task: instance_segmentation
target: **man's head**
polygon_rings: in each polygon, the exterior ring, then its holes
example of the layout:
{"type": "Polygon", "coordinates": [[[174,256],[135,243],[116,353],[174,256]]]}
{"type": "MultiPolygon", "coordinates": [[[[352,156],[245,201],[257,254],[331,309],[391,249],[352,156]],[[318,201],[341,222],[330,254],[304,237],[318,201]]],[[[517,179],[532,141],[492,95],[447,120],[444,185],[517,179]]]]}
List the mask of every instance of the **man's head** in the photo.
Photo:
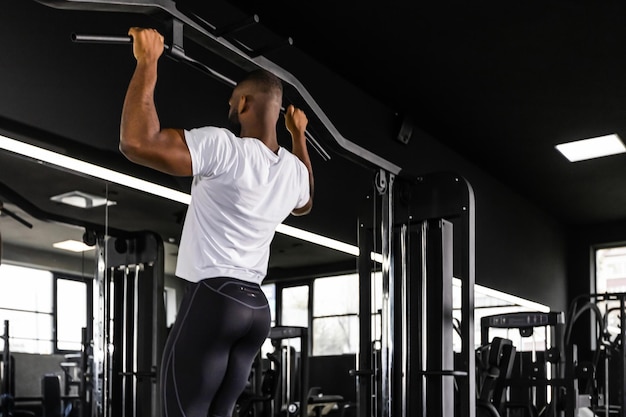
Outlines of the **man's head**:
{"type": "Polygon", "coordinates": [[[283,88],[281,80],[276,76],[268,71],[262,69],[258,69],[248,73],[237,85],[233,90],[229,103],[229,122],[239,125],[247,120],[258,121],[278,120],[282,103],[283,88]]]}

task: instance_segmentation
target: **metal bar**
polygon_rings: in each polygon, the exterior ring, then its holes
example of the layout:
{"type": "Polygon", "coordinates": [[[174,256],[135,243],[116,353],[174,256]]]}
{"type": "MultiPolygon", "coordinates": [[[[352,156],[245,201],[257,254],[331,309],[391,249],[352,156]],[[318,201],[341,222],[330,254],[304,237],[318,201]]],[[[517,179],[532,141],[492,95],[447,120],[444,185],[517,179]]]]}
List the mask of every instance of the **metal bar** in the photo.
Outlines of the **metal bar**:
{"type": "Polygon", "coordinates": [[[358,263],[359,285],[359,353],[357,367],[355,374],[356,380],[357,416],[372,416],[372,386],[374,371],[376,364],[372,355],[372,322],[374,319],[372,313],[372,262],[369,255],[373,250],[373,243],[372,230],[368,228],[363,224],[359,224],[358,231],[358,238],[359,252],[358,263]]]}
{"type": "Polygon", "coordinates": [[[138,368],[138,341],[139,315],[139,275],[141,267],[140,263],[134,266],[133,295],[132,336],[132,348],[133,346],[132,355],[132,395],[135,400],[132,404],[132,417],[138,417],[137,410],[137,382],[139,369],[138,368]]]}
{"type": "MultiPolygon", "coordinates": [[[[621,392],[619,406],[619,415],[622,417],[626,416],[626,389],[624,389],[626,386],[626,349],[623,348],[626,342],[626,305],[624,301],[624,297],[620,297],[619,301],[620,313],[620,332],[619,336],[622,344],[622,351],[620,357],[620,363],[621,367],[620,372],[620,384],[621,392]]],[[[601,349],[599,345],[597,349],[601,349]]]]}
{"type": "Polygon", "coordinates": [[[425,330],[428,328],[427,311],[429,304],[427,294],[427,254],[427,244],[428,222],[424,219],[420,226],[420,267],[421,271],[420,278],[420,295],[419,299],[420,305],[420,338],[419,343],[416,347],[419,351],[419,355],[420,365],[419,370],[422,374],[420,388],[421,404],[420,409],[422,417],[427,416],[427,351],[426,347],[428,342],[428,332],[425,330]]]}
{"type": "Polygon", "coordinates": [[[11,363],[10,344],[9,340],[10,336],[10,324],[9,320],[4,320],[4,333],[2,338],[4,342],[3,351],[3,390],[2,394],[7,395],[12,395],[11,378],[11,363]]]}
{"type": "Polygon", "coordinates": [[[23,225],[29,228],[32,228],[33,226],[32,224],[20,217],[16,214],[9,210],[4,207],[2,202],[0,202],[0,214],[5,214],[11,217],[23,225]]]}
{"type": "MultiPolygon", "coordinates": [[[[131,324],[128,319],[129,315],[129,272],[129,268],[127,265],[123,270],[121,286],[122,296],[122,300],[116,300],[116,302],[121,303],[122,314],[119,318],[121,326],[121,340],[122,344],[121,349],[121,368],[122,374],[120,375],[121,381],[121,388],[120,392],[121,396],[121,404],[119,412],[121,412],[121,417],[126,416],[128,381],[128,358],[130,349],[128,337],[129,328],[131,324]]],[[[130,398],[130,401],[134,401],[134,398],[130,398]]]]}
{"type": "Polygon", "coordinates": [[[382,191],[381,236],[381,250],[383,258],[382,263],[382,303],[381,326],[381,417],[392,417],[392,409],[393,388],[392,380],[392,370],[394,366],[394,325],[395,321],[394,312],[395,297],[394,292],[393,249],[392,240],[393,214],[393,175],[380,170],[378,180],[378,186],[382,191]]]}
{"type": "Polygon", "coordinates": [[[475,274],[475,207],[473,190],[469,183],[461,178],[457,178],[457,183],[465,187],[467,200],[461,209],[461,232],[463,249],[461,255],[461,277],[462,281],[461,296],[462,302],[461,311],[462,319],[461,323],[462,353],[460,363],[460,370],[468,373],[468,378],[459,378],[458,383],[460,391],[460,410],[467,410],[467,417],[476,417],[476,382],[474,377],[475,373],[475,350],[474,341],[475,337],[474,318],[474,296],[475,274]]]}
{"type": "MultiPolygon", "coordinates": [[[[166,44],[164,44],[164,50],[171,53],[173,57],[198,69],[206,73],[221,82],[227,85],[233,86],[237,85],[235,81],[205,65],[196,60],[192,59],[181,51],[166,44]]],[[[73,33],[71,36],[72,41],[79,43],[96,43],[107,44],[128,45],[132,45],[133,41],[132,37],[127,35],[104,35],[82,34],[73,33]]]]}
{"type": "MultiPolygon", "coordinates": [[[[231,86],[235,86],[236,82],[228,77],[200,62],[191,58],[182,52],[171,47],[165,43],[164,49],[171,52],[175,58],[196,68],[211,76],[219,81],[231,86]]],[[[79,43],[114,44],[123,45],[132,44],[133,40],[131,36],[111,35],[105,35],[83,34],[73,33],[71,36],[72,41],[79,43]]],[[[332,159],[329,154],[313,136],[308,129],[305,132],[306,139],[315,151],[321,156],[324,161],[332,159]]],[[[281,112],[284,116],[286,109],[281,105],[281,112]]]]}
{"type": "Polygon", "coordinates": [[[38,2],[55,8],[66,9],[119,12],[128,12],[152,14],[158,11],[164,12],[173,18],[180,21],[195,32],[199,44],[204,47],[243,68],[259,67],[270,71],[295,88],[325,128],[333,138],[338,146],[362,160],[377,167],[397,175],[402,170],[399,166],[350,141],[342,135],[299,80],[283,68],[262,56],[252,57],[224,38],[215,36],[211,31],[199,24],[176,8],[176,3],[171,0],[37,0],[38,2]]]}
{"type": "Polygon", "coordinates": [[[450,416],[454,415],[454,386],[451,377],[459,371],[452,371],[454,367],[452,330],[452,268],[453,262],[452,253],[452,224],[446,220],[436,219],[429,221],[426,233],[427,247],[425,260],[427,275],[422,278],[426,284],[426,298],[428,302],[426,312],[428,316],[424,332],[427,336],[427,342],[422,345],[425,349],[427,375],[426,376],[427,415],[450,416]]]}
{"type": "Polygon", "coordinates": [[[103,407],[106,407],[103,397],[106,387],[104,381],[108,380],[105,374],[106,370],[106,344],[105,339],[107,322],[106,324],[105,320],[108,298],[106,291],[107,287],[105,283],[107,281],[104,238],[98,236],[96,247],[96,264],[93,291],[93,323],[92,327],[93,353],[90,359],[91,363],[91,391],[90,395],[92,407],[91,412],[92,415],[103,415],[103,407]]]}
{"type": "Polygon", "coordinates": [[[400,258],[401,262],[400,275],[400,292],[399,296],[401,316],[401,340],[403,341],[401,353],[401,362],[400,367],[401,371],[400,380],[400,413],[401,417],[408,417],[409,391],[408,382],[411,370],[409,356],[412,338],[409,332],[409,326],[411,317],[409,309],[408,278],[407,274],[408,270],[408,265],[407,260],[409,256],[408,249],[408,228],[406,224],[403,224],[400,231],[400,258]]]}

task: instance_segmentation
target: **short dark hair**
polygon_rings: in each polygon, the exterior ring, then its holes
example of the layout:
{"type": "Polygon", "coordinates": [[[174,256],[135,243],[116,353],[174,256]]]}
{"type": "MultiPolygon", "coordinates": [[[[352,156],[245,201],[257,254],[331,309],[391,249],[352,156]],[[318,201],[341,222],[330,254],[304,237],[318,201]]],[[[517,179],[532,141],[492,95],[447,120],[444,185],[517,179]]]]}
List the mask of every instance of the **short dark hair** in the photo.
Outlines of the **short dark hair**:
{"type": "Polygon", "coordinates": [[[270,92],[274,91],[279,93],[282,98],[283,91],[283,85],[281,79],[272,73],[264,69],[257,69],[247,73],[240,82],[250,81],[256,84],[262,91],[266,92],[270,92]]]}

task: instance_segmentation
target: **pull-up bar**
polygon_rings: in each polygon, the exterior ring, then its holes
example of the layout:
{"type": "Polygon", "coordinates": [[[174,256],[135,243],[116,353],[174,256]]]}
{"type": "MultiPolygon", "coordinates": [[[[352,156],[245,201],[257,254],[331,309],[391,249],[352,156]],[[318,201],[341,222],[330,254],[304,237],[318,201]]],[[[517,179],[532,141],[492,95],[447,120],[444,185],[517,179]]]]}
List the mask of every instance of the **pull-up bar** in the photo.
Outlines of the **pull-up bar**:
{"type": "MultiPolygon", "coordinates": [[[[177,8],[174,0],[35,0],[50,7],[62,9],[100,11],[152,14],[158,12],[167,14],[176,23],[175,27],[181,28],[180,33],[174,33],[174,37],[182,37],[182,25],[194,30],[194,40],[204,47],[244,69],[250,69],[255,66],[265,69],[275,74],[285,82],[293,86],[325,128],[338,146],[361,161],[378,168],[394,174],[400,174],[400,167],[345,138],[337,129],[300,81],[283,68],[261,55],[251,54],[238,47],[222,36],[219,29],[209,23],[201,24],[177,8]]],[[[180,51],[171,51],[175,56],[180,51]]]]}
{"type": "MultiPolygon", "coordinates": [[[[231,86],[235,86],[236,82],[206,65],[188,56],[184,52],[165,44],[164,49],[176,59],[186,63],[201,71],[226,84],[231,86]]],[[[73,33],[71,36],[72,41],[80,43],[94,43],[117,44],[132,44],[133,40],[131,36],[126,35],[122,36],[112,35],[99,35],[79,34],[73,33]]],[[[324,161],[330,160],[330,156],[308,130],[306,132],[306,138],[311,146],[317,151],[324,161]]],[[[281,112],[284,114],[286,108],[281,106],[281,112]]]]}

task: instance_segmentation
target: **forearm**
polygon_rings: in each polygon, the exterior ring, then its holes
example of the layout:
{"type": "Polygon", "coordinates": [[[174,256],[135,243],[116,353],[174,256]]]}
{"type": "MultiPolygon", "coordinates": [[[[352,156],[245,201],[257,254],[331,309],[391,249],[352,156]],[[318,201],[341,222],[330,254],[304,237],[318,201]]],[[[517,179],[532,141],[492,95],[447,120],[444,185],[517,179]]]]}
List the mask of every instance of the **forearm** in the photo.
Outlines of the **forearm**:
{"type": "Polygon", "coordinates": [[[294,140],[292,144],[292,152],[299,160],[303,162],[307,169],[309,178],[310,199],[307,205],[303,209],[305,210],[297,210],[292,213],[297,215],[301,214],[305,214],[309,212],[312,206],[313,197],[314,193],[314,178],[312,166],[308,152],[305,137],[300,140],[294,140]]]}
{"type": "Polygon", "coordinates": [[[132,158],[137,151],[151,145],[151,141],[155,139],[160,131],[160,124],[154,101],[154,94],[157,78],[157,63],[149,61],[138,61],[127,91],[123,106],[120,130],[120,149],[127,157],[132,158]]]}

